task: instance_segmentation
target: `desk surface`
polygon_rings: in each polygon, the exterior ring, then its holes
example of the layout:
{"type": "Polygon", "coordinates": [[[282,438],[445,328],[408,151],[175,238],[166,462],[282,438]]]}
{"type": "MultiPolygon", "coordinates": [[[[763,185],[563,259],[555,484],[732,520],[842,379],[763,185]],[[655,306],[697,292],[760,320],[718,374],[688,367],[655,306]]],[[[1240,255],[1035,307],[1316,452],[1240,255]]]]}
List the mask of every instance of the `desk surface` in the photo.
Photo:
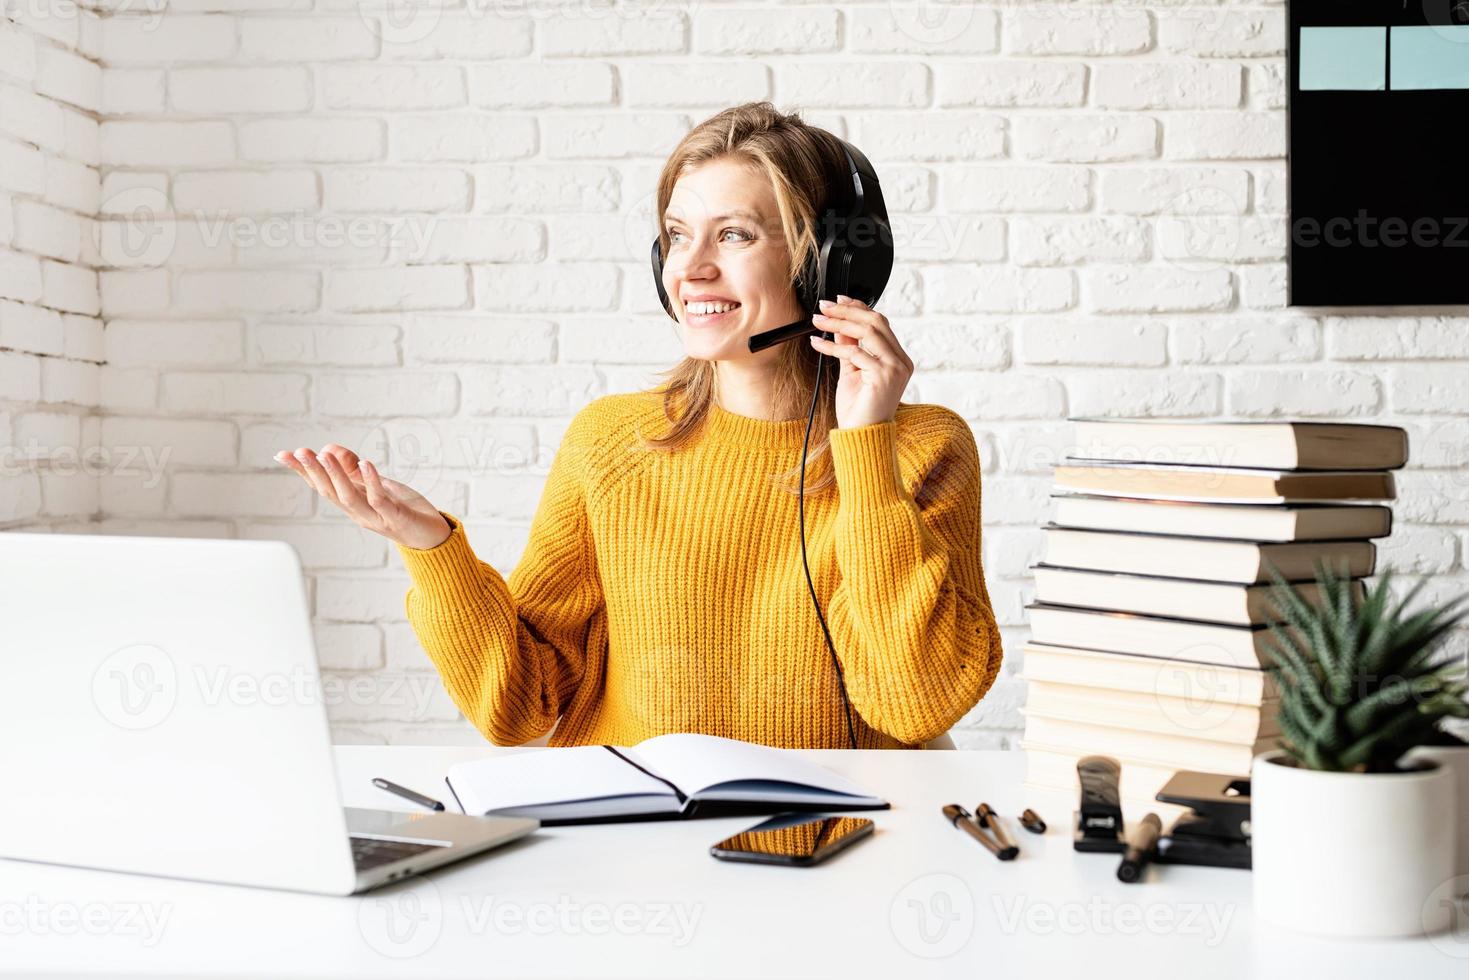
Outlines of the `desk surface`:
{"type": "MultiPolygon", "coordinates": [[[[546,828],[511,846],[362,896],[331,898],[0,860],[0,971],[20,973],[400,977],[868,977],[1030,976],[1211,978],[1324,976],[1429,978],[1469,976],[1469,935],[1405,941],[1328,941],[1281,932],[1252,920],[1248,872],[1187,867],[1153,868],[1145,884],[1123,885],[1115,879],[1116,856],[1074,854],[1067,829],[1069,814],[1040,810],[1051,826],[1044,838],[1018,831],[1022,856],[1003,864],[944,821],[939,807],[953,801],[972,809],[982,798],[1008,817],[1037,802],[1022,795],[1020,752],[810,752],[810,756],[888,797],[894,809],[870,814],[877,822],[875,837],[813,869],[719,863],[706,854],[709,844],[754,822],[754,818],[546,828]]],[[[347,746],[336,749],[345,804],[411,810],[411,805],[370,785],[380,775],[438,796],[447,764],[499,752],[555,750],[347,746]]]]}

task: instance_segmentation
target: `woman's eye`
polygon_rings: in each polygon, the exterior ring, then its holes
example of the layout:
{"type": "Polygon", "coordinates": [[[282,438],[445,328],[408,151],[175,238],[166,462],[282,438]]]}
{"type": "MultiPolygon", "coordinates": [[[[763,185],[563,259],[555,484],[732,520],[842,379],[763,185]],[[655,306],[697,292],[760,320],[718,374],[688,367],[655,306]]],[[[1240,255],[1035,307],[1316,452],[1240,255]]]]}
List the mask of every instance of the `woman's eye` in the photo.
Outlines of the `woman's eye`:
{"type": "MultiPolygon", "coordinates": [[[[740,240],[753,240],[753,236],[741,229],[730,228],[725,230],[721,235],[722,238],[730,233],[740,236],[740,240]]],[[[675,238],[683,233],[671,228],[667,230],[671,244],[675,238]]]]}

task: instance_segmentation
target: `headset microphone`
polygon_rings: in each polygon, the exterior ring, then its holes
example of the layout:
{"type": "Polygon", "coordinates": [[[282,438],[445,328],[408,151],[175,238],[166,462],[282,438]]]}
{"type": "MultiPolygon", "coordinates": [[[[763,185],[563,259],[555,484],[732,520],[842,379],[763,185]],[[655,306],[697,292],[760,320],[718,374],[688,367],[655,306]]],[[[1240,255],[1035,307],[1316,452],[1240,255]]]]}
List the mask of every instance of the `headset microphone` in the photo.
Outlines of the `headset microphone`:
{"type": "MultiPolygon", "coordinates": [[[[748,337],[748,348],[752,353],[815,333],[830,341],[834,335],[818,329],[810,320],[822,298],[835,302],[839,294],[860,300],[872,308],[888,282],[894,261],[893,238],[879,181],[868,159],[853,145],[833,136],[844,155],[851,188],[835,185],[816,229],[820,247],[805,265],[794,286],[807,318],[748,337]]],[[[809,591],[837,677],[844,707],[849,747],[857,749],[851,707],[840,664],[813,583],[807,557],[804,515],[805,473],[811,433],[827,356],[819,356],[802,451],[798,508],[802,559],[809,591]]],[[[666,312],[677,321],[677,315],[662,282],[663,262],[659,235],[654,237],[651,252],[652,270],[658,295],[666,312]]]]}
{"type": "MultiPolygon", "coordinates": [[[[816,332],[809,317],[781,327],[755,334],[748,338],[748,346],[752,353],[816,332]]],[[[825,339],[831,339],[829,332],[820,332],[825,339]]]]}

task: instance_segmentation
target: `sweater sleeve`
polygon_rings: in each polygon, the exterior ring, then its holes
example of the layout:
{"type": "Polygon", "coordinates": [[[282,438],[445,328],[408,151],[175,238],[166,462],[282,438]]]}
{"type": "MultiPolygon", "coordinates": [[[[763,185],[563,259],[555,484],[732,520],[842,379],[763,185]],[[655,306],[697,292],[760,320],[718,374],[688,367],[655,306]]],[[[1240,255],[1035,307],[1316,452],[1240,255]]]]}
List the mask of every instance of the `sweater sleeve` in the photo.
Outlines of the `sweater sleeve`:
{"type": "Polygon", "coordinates": [[[448,539],[430,550],[397,546],[413,582],[404,600],[408,619],[457,707],[491,743],[517,745],[546,733],[556,722],[581,681],[587,662],[587,643],[596,632],[591,624],[604,603],[585,506],[584,450],[574,436],[575,420],[553,461],[521,560],[507,579],[474,555],[459,519],[440,511],[453,528],[448,539]]]}
{"type": "Polygon", "coordinates": [[[982,569],[980,462],[974,436],[962,418],[945,410],[922,434],[938,444],[914,495],[907,490],[898,466],[896,421],[830,431],[830,443],[839,496],[834,546],[840,575],[827,615],[852,706],[871,726],[907,744],[921,744],[947,731],[983,697],[997,676],[1004,654],[982,569]]]}

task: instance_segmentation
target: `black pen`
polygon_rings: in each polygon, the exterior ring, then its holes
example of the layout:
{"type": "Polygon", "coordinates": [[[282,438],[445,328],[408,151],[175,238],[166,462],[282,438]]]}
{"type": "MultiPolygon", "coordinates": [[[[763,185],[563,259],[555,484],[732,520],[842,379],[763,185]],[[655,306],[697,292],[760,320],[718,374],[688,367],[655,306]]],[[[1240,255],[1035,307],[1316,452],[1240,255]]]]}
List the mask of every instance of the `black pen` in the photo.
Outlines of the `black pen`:
{"type": "Polygon", "coordinates": [[[1154,813],[1148,813],[1128,837],[1127,849],[1117,871],[1117,878],[1124,883],[1135,883],[1141,880],[1146,866],[1156,854],[1158,840],[1161,830],[1161,819],[1154,813]]]}
{"type": "Polygon", "coordinates": [[[943,814],[951,823],[971,836],[984,846],[999,860],[1006,861],[1014,859],[1018,853],[1018,848],[1013,845],[1003,847],[982,830],[973,820],[967,810],[958,804],[949,804],[942,808],[943,814]]]}
{"type": "Polygon", "coordinates": [[[391,782],[382,778],[372,778],[373,785],[402,797],[423,806],[436,811],[444,811],[445,807],[443,803],[391,782]]]}
{"type": "Polygon", "coordinates": [[[999,817],[987,803],[981,802],[977,806],[975,819],[981,828],[989,829],[994,835],[1002,847],[1009,848],[1014,847],[1018,852],[1018,847],[1000,824],[999,817]]]}

